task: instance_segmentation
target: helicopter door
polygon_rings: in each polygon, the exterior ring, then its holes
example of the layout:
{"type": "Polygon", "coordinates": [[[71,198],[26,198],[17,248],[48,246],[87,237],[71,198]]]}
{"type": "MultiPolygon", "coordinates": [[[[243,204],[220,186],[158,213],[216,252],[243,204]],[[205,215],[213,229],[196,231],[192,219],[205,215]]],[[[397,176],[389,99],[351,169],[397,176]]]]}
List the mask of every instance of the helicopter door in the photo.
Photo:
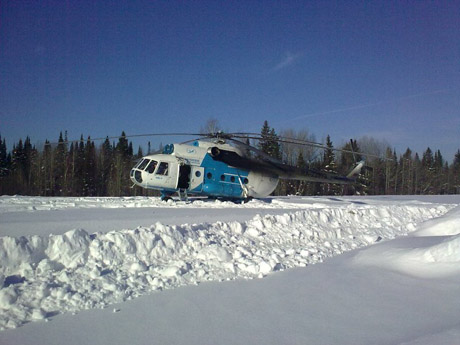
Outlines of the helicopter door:
{"type": "Polygon", "coordinates": [[[190,182],[190,186],[189,190],[192,191],[197,192],[201,192],[203,187],[204,173],[204,167],[193,166],[191,167],[190,182]]]}
{"type": "Polygon", "coordinates": [[[178,176],[177,178],[178,171],[177,167],[177,163],[169,161],[161,161],[158,165],[150,182],[155,188],[162,189],[175,189],[176,187],[178,176]]]}
{"type": "Polygon", "coordinates": [[[189,189],[190,185],[190,175],[191,169],[190,165],[180,165],[179,170],[179,174],[177,188],[182,189],[189,189]]]}

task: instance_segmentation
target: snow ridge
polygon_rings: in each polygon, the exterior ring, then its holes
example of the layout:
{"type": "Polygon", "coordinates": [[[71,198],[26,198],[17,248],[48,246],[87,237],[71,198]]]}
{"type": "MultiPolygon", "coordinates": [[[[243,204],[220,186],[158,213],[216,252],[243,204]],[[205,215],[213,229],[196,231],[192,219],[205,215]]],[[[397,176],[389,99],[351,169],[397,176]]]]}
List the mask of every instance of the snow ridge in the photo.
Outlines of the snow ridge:
{"type": "Polygon", "coordinates": [[[257,216],[246,222],[223,222],[169,226],[158,223],[151,226],[105,233],[88,234],[84,229],[74,229],[62,235],[10,237],[0,238],[0,298],[0,329],[14,328],[31,321],[45,319],[57,314],[92,308],[101,308],[155,291],[209,281],[218,281],[242,278],[250,279],[264,276],[272,272],[321,262],[326,258],[357,248],[406,234],[416,229],[416,225],[428,219],[440,216],[448,211],[448,206],[438,205],[378,206],[347,204],[340,207],[319,207],[281,215],[257,216]]]}

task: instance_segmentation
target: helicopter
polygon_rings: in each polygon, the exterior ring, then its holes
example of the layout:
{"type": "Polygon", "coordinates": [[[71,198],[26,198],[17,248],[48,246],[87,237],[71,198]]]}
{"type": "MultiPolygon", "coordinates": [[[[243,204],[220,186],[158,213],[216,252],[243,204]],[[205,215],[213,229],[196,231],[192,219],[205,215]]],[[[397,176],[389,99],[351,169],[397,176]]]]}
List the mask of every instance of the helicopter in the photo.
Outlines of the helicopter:
{"type": "MultiPolygon", "coordinates": [[[[286,179],[338,184],[353,184],[365,164],[364,160],[357,161],[348,174],[344,176],[291,166],[242,141],[252,139],[261,140],[260,135],[252,133],[227,133],[219,132],[207,134],[197,134],[200,138],[185,142],[166,145],[162,151],[142,157],[130,171],[130,178],[133,184],[147,189],[160,190],[162,200],[168,201],[176,192],[181,200],[188,200],[189,195],[199,196],[245,202],[255,198],[264,198],[270,195],[276,188],[280,179],[286,179]]],[[[324,145],[317,143],[306,141],[283,138],[279,138],[278,142],[286,142],[299,145],[307,145],[324,149],[324,145]]],[[[338,151],[355,153],[356,152],[334,149],[338,151]]]]}

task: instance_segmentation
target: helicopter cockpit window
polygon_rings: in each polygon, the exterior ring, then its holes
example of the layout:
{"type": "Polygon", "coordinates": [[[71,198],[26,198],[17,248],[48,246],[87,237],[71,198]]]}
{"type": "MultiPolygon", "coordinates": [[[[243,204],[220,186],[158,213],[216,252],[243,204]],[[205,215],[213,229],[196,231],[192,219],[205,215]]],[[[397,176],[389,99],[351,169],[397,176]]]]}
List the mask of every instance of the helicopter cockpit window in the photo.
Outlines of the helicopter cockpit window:
{"type": "Polygon", "coordinates": [[[168,163],[164,162],[161,162],[156,173],[158,175],[168,175],[168,163]]]}
{"type": "Polygon", "coordinates": [[[151,160],[146,169],[145,169],[148,173],[152,174],[154,172],[158,162],[154,160],[151,160]]]}
{"type": "Polygon", "coordinates": [[[135,168],[137,168],[142,164],[144,160],[142,159],[140,159],[134,167],[135,168]]]}
{"type": "Polygon", "coordinates": [[[140,162],[140,164],[136,167],[140,170],[144,170],[144,169],[150,161],[151,160],[145,159],[144,160],[140,162]]]}

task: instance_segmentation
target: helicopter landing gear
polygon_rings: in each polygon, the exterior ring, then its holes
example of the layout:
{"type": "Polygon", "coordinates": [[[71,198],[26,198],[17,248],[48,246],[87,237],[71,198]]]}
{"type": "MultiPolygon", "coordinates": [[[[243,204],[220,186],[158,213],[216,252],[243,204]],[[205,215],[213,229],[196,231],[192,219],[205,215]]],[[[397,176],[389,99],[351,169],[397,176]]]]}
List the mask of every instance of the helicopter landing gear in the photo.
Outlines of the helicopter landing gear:
{"type": "Polygon", "coordinates": [[[179,197],[181,201],[189,202],[188,198],[187,191],[186,189],[179,189],[178,192],[179,197]]]}
{"type": "Polygon", "coordinates": [[[160,199],[163,201],[168,202],[170,200],[172,200],[172,196],[171,198],[172,193],[168,193],[162,192],[161,195],[160,199]]]}

